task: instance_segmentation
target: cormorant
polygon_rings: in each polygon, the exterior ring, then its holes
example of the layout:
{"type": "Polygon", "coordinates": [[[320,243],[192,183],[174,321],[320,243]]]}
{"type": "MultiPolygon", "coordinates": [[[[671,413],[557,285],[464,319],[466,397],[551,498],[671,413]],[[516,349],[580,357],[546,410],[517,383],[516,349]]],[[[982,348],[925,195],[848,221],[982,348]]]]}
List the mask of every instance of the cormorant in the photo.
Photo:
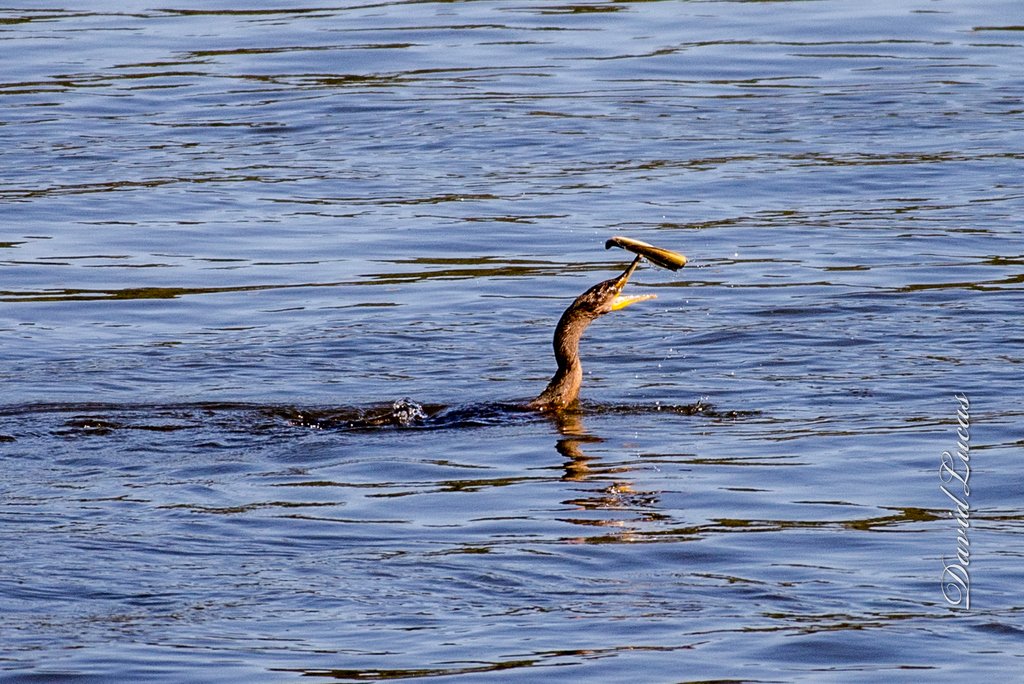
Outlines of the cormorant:
{"type": "Polygon", "coordinates": [[[686,264],[686,258],[680,254],[625,237],[613,237],[606,242],[606,249],[615,246],[634,252],[637,256],[621,275],[597,284],[578,296],[562,315],[556,327],[553,340],[554,353],[558,368],[545,390],[535,399],[528,404],[529,408],[542,411],[555,411],[567,408],[577,401],[583,376],[579,353],[579,342],[586,328],[600,316],[625,308],[635,303],[655,298],[653,294],[628,296],[621,294],[632,274],[644,258],[661,267],[676,270],[686,264]]]}

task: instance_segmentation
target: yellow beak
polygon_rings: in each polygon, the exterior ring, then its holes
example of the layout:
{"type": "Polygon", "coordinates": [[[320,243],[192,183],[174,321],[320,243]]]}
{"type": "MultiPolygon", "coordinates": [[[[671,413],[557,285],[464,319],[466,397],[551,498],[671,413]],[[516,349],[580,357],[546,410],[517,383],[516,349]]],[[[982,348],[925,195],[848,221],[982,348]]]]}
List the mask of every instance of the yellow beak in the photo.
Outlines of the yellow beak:
{"type": "MultiPolygon", "coordinates": [[[[633,295],[624,295],[618,294],[613,301],[611,307],[612,311],[617,311],[625,308],[635,303],[656,298],[655,294],[633,295]]],[[[619,278],[615,284],[616,291],[620,293],[625,287],[631,276],[638,266],[641,260],[639,255],[624,273],[619,278]]]]}
{"type": "Polygon", "coordinates": [[[656,295],[652,294],[644,294],[646,295],[626,296],[619,295],[614,299],[611,307],[614,312],[625,308],[635,303],[656,298],[656,295]]]}

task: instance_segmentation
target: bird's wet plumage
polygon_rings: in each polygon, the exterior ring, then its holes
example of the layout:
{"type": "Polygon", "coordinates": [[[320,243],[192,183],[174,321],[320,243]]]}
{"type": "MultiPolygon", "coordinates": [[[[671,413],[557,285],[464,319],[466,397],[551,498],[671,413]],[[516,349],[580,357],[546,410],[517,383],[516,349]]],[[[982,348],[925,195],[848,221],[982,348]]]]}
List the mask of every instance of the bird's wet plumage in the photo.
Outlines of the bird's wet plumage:
{"type": "Polygon", "coordinates": [[[654,294],[640,295],[626,295],[622,293],[633,273],[645,257],[658,265],[675,270],[685,265],[686,259],[683,255],[628,238],[616,237],[608,241],[606,247],[619,246],[634,252],[638,255],[622,274],[614,278],[598,283],[577,297],[562,315],[555,329],[553,344],[558,368],[545,390],[529,404],[530,408],[543,411],[556,411],[570,407],[577,401],[582,381],[582,367],[579,355],[579,342],[586,328],[596,319],[611,312],[623,309],[635,303],[655,298],[654,294]]]}

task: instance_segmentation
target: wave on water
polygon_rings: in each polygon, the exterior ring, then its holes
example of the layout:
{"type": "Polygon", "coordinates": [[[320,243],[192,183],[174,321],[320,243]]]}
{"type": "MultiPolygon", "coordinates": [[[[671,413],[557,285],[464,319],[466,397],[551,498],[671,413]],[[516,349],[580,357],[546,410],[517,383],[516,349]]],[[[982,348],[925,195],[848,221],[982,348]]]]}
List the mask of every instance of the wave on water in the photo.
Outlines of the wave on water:
{"type": "MultiPolygon", "coordinates": [[[[57,403],[28,404],[0,407],[0,443],[17,441],[17,432],[25,429],[26,420],[39,423],[31,417],[56,416],[55,434],[66,436],[108,435],[116,431],[174,432],[183,430],[219,428],[227,431],[260,433],[285,427],[341,431],[360,431],[388,429],[462,429],[548,420],[553,414],[539,413],[528,408],[525,403],[495,402],[456,406],[415,402],[409,398],[402,398],[391,403],[361,407],[310,407],[221,402],[173,404],[57,403]]],[[[583,402],[575,410],[562,412],[562,416],[638,415],[669,414],[717,419],[739,419],[761,415],[755,411],[720,410],[703,398],[691,404],[618,404],[583,402]]]]}

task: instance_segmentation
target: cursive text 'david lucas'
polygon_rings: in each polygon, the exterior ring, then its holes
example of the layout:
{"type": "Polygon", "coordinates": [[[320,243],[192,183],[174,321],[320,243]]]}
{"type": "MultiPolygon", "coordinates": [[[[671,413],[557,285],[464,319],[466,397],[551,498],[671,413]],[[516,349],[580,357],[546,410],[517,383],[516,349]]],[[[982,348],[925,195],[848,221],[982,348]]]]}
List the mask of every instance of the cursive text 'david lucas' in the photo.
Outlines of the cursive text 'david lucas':
{"type": "Polygon", "coordinates": [[[970,524],[970,426],[969,401],[965,394],[959,394],[954,396],[959,405],[957,411],[957,445],[955,455],[949,451],[942,452],[939,473],[941,483],[940,488],[953,504],[947,515],[956,521],[956,558],[948,561],[943,556],[943,569],[941,577],[942,594],[948,604],[970,609],[970,545],[968,535],[970,524]]]}

